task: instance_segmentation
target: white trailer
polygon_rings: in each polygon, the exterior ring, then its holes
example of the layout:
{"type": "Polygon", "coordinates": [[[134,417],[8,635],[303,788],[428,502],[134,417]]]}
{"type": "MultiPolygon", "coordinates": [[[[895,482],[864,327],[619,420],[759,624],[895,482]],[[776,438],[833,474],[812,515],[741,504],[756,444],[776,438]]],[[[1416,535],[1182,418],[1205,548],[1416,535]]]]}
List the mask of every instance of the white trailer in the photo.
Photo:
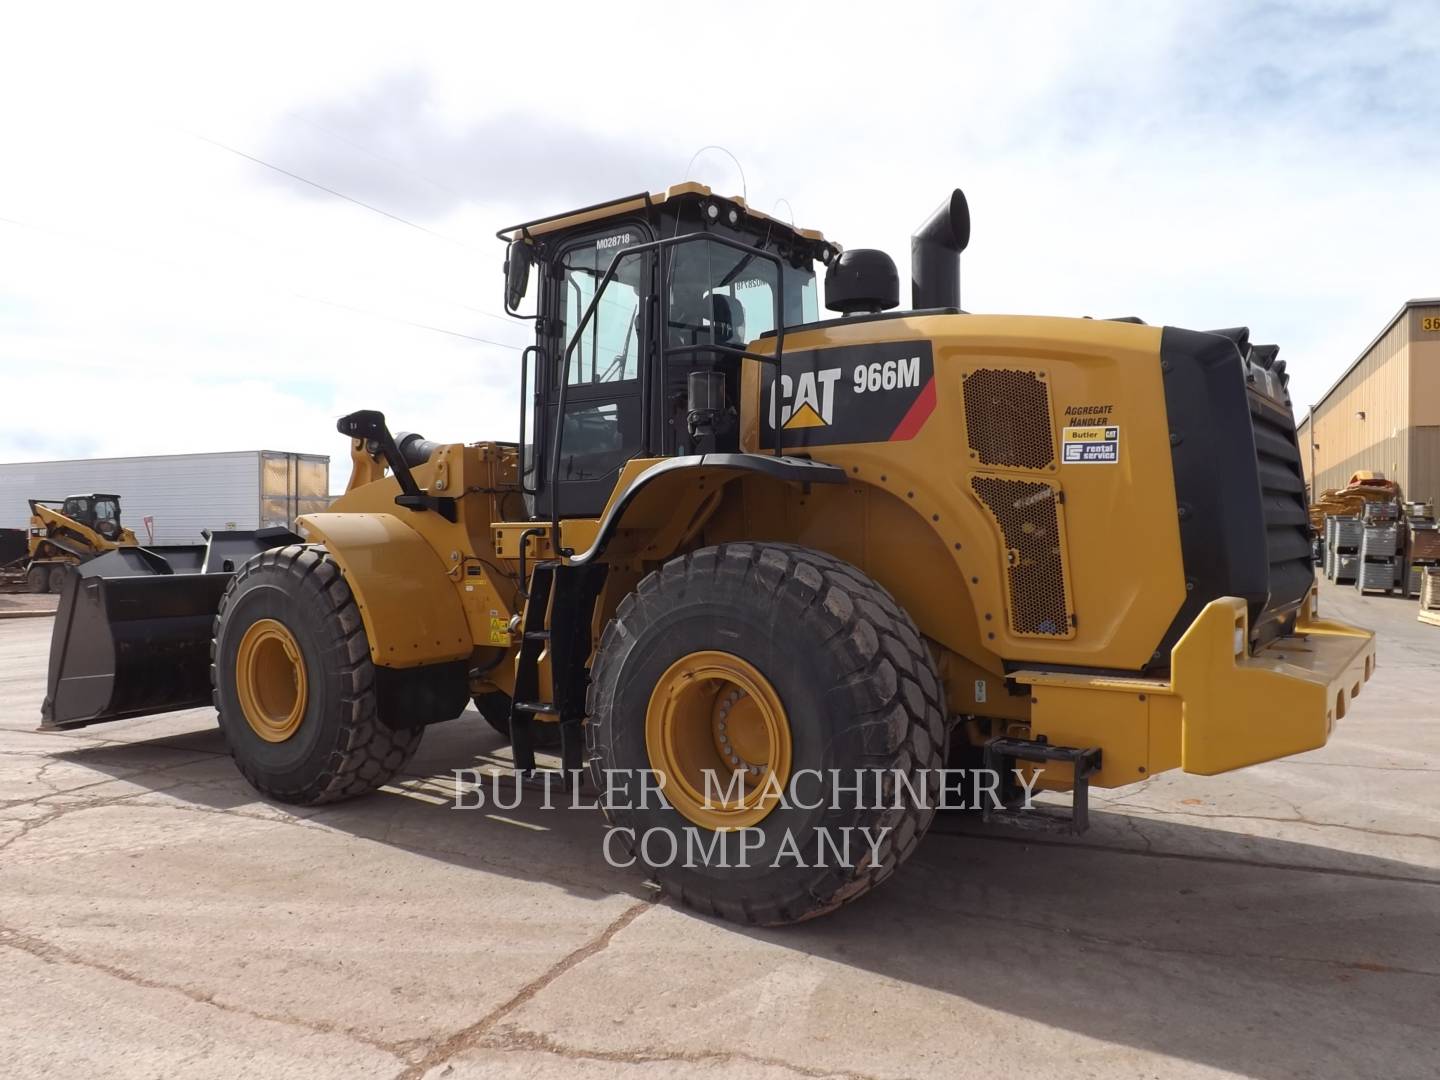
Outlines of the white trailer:
{"type": "Polygon", "coordinates": [[[100,492],[120,496],[122,523],[133,531],[141,544],[199,544],[202,530],[249,530],[274,526],[290,527],[298,515],[325,510],[329,502],[329,456],[259,450],[253,451],[84,459],[0,464],[0,528],[27,528],[31,514],[28,499],[62,499],[68,495],[100,492]]]}

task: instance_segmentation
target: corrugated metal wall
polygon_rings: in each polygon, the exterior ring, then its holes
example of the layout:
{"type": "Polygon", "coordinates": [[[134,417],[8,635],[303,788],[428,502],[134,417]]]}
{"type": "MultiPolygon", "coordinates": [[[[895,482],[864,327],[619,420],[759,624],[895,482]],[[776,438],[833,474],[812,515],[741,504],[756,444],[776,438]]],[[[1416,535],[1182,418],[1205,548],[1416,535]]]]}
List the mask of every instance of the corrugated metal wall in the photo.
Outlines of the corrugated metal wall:
{"type": "Polygon", "coordinates": [[[1440,503],[1440,304],[1418,305],[1409,312],[1410,333],[1409,356],[1410,404],[1409,481],[1406,486],[1406,496],[1418,500],[1430,499],[1440,503]]]}
{"type": "MultiPolygon", "coordinates": [[[[29,520],[28,498],[55,498],[98,491],[120,495],[123,521],[144,544],[147,537],[143,518],[154,516],[155,543],[198,542],[201,529],[254,529],[262,525],[262,451],[179,455],[0,464],[0,527],[25,527],[29,520]]],[[[328,457],[278,454],[283,471],[303,474],[305,481],[301,493],[312,499],[308,490],[318,483],[321,494],[328,492],[328,457]]]]}
{"type": "Polygon", "coordinates": [[[1404,484],[1408,465],[1407,431],[1409,424],[1408,367],[1409,320],[1402,318],[1389,328],[1320,407],[1315,418],[1314,435],[1318,491],[1344,486],[1356,470],[1378,471],[1404,484]]]}
{"type": "Polygon", "coordinates": [[[1432,500],[1440,507],[1440,425],[1411,428],[1409,484],[1405,488],[1406,497],[1418,501],[1432,500]]]}

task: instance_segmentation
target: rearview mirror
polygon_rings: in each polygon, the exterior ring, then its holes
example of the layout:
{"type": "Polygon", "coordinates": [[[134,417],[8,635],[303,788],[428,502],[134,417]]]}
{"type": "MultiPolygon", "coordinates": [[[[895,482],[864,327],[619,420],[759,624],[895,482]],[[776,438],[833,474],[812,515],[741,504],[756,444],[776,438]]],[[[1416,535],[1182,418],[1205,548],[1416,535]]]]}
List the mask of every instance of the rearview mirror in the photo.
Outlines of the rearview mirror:
{"type": "Polygon", "coordinates": [[[523,240],[515,240],[508,245],[504,269],[505,279],[505,301],[507,310],[514,311],[523,299],[527,290],[531,267],[533,263],[533,248],[523,240]]]}

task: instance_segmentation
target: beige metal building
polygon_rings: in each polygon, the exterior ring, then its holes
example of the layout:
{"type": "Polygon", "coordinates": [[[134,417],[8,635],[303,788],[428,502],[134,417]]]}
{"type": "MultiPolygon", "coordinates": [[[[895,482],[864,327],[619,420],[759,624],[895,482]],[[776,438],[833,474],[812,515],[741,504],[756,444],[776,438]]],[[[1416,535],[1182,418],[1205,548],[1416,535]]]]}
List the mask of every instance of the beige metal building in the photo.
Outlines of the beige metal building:
{"type": "Polygon", "coordinates": [[[1406,500],[1440,499],[1440,298],[1408,300],[1338,381],[1311,408],[1311,414],[1299,424],[1298,439],[1308,476],[1315,477],[1314,493],[1344,486],[1357,470],[1377,471],[1400,483],[1406,500]]]}

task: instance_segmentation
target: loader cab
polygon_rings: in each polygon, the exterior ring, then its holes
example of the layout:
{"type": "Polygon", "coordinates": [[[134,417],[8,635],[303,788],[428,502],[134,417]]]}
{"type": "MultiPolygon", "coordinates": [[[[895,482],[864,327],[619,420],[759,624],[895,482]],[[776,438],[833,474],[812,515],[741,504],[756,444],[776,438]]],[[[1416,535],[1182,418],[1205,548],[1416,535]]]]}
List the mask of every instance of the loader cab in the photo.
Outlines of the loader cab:
{"type": "Polygon", "coordinates": [[[91,529],[107,539],[117,539],[121,533],[119,496],[111,494],[94,493],[86,495],[72,495],[62,501],[60,512],[65,516],[91,529]]]}
{"type": "Polygon", "coordinates": [[[499,235],[508,242],[505,307],[514,314],[533,276],[535,344],[525,351],[522,390],[522,473],[531,517],[594,517],[605,507],[625,463],[636,457],[660,457],[738,450],[740,366],[749,345],[777,327],[814,321],[819,309],[815,264],[831,258],[836,250],[819,235],[749,210],[741,199],[718,197],[702,184],[684,184],[661,195],[641,195],[504,230],[499,235]]]}

